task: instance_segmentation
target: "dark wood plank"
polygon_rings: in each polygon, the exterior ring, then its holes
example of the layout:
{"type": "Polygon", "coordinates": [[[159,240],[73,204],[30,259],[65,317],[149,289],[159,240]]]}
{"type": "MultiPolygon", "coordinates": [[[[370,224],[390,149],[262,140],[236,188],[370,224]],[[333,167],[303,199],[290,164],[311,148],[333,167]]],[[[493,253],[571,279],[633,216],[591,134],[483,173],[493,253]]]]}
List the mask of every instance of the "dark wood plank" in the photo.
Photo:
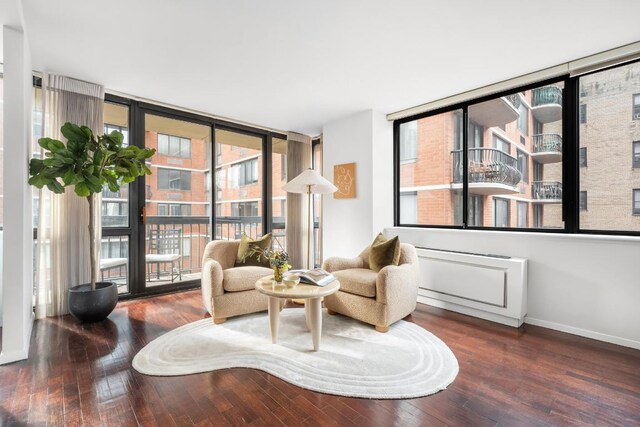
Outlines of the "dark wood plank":
{"type": "Polygon", "coordinates": [[[448,389],[432,396],[406,400],[373,400],[338,397],[305,390],[263,372],[249,369],[233,369],[180,377],[151,377],[139,374],[130,367],[135,353],[153,339],[174,328],[206,317],[198,290],[121,303],[106,322],[82,326],[68,316],[35,321],[30,359],[0,367],[0,425],[92,426],[96,425],[229,426],[236,425],[339,426],[501,425],[618,425],[623,426],[640,425],[640,351],[617,346],[528,325],[517,329],[422,305],[407,320],[426,328],[446,342],[457,356],[460,366],[459,376],[448,389]]]}

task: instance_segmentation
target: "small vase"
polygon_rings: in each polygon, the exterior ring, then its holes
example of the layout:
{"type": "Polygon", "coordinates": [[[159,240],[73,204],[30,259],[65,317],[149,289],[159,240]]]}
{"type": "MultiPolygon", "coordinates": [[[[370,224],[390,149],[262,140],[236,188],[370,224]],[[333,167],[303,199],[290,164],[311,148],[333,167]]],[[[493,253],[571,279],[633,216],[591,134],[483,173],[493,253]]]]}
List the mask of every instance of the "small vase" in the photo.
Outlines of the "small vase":
{"type": "Polygon", "coordinates": [[[274,274],[274,279],[277,283],[281,283],[283,279],[283,276],[286,271],[286,268],[282,267],[275,267],[273,268],[274,274]]]}

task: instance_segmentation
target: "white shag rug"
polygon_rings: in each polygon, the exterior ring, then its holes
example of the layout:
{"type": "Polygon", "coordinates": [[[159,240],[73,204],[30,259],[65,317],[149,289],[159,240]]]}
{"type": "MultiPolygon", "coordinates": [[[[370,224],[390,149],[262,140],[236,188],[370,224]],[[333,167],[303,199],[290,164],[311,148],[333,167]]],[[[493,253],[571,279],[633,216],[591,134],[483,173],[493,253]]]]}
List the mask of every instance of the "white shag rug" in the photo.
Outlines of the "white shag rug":
{"type": "Polygon", "coordinates": [[[303,309],[284,309],[280,314],[278,344],[271,344],[268,315],[264,312],[230,319],[219,325],[214,325],[211,319],[204,319],[173,330],[149,343],[134,358],[133,367],[142,374],[161,376],[173,376],[191,374],[229,368],[252,368],[259,369],[300,387],[319,392],[343,396],[382,399],[411,398],[429,395],[444,389],[454,380],[458,372],[458,362],[451,350],[436,336],[413,323],[402,321],[393,324],[388,333],[379,333],[371,326],[340,315],[328,315],[324,309],[320,351],[313,352],[311,333],[307,330],[303,309]]]}

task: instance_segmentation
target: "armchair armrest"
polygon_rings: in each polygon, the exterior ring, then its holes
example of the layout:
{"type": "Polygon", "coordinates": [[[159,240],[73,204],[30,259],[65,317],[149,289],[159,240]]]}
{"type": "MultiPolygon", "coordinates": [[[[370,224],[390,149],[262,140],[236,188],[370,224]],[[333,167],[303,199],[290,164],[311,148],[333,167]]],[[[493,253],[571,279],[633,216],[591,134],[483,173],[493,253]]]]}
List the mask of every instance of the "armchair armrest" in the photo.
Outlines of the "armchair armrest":
{"type": "Polygon", "coordinates": [[[364,268],[364,263],[363,259],[359,257],[353,258],[331,257],[324,261],[323,265],[323,269],[329,272],[333,272],[347,269],[356,268],[364,268]]]}
{"type": "Polygon", "coordinates": [[[222,296],[224,292],[223,285],[223,270],[221,264],[212,258],[208,258],[203,264],[202,269],[201,287],[203,304],[207,309],[209,313],[213,316],[212,307],[213,309],[213,296],[222,296]]]}
{"type": "Polygon", "coordinates": [[[239,244],[239,240],[215,240],[208,243],[206,246],[203,254],[202,265],[204,265],[209,258],[219,262],[223,270],[234,266],[237,255],[239,244]]]}
{"type": "Polygon", "coordinates": [[[386,304],[390,302],[394,303],[402,301],[406,301],[408,304],[410,299],[415,303],[417,297],[418,283],[418,276],[416,266],[408,263],[397,266],[392,265],[382,268],[378,273],[376,281],[376,299],[379,303],[386,304]]]}

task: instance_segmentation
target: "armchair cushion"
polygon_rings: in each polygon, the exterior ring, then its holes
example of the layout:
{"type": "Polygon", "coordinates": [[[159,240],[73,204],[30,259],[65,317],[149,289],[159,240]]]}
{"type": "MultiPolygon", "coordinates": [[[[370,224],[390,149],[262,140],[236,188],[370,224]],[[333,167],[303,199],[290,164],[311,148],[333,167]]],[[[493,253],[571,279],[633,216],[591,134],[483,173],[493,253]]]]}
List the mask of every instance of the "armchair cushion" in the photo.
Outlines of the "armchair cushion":
{"type": "Polygon", "coordinates": [[[255,289],[255,284],[257,280],[265,276],[272,274],[274,272],[269,268],[257,266],[245,266],[243,267],[235,267],[227,269],[223,271],[223,287],[225,292],[237,292],[251,290],[255,289]]]}
{"type": "Polygon", "coordinates": [[[362,268],[352,268],[339,271],[333,273],[340,282],[340,291],[346,292],[352,294],[371,298],[376,296],[376,285],[377,273],[373,270],[362,268]]]}
{"type": "Polygon", "coordinates": [[[242,235],[238,249],[235,265],[235,267],[244,266],[255,266],[270,267],[269,260],[260,253],[250,254],[254,248],[258,248],[262,250],[267,250],[271,248],[271,234],[267,233],[262,237],[256,240],[252,239],[245,234],[242,235]]]}
{"type": "Polygon", "coordinates": [[[369,267],[373,270],[377,272],[383,268],[390,265],[398,265],[400,257],[400,242],[398,236],[388,240],[381,232],[375,239],[370,248],[369,257],[369,267]]]}

